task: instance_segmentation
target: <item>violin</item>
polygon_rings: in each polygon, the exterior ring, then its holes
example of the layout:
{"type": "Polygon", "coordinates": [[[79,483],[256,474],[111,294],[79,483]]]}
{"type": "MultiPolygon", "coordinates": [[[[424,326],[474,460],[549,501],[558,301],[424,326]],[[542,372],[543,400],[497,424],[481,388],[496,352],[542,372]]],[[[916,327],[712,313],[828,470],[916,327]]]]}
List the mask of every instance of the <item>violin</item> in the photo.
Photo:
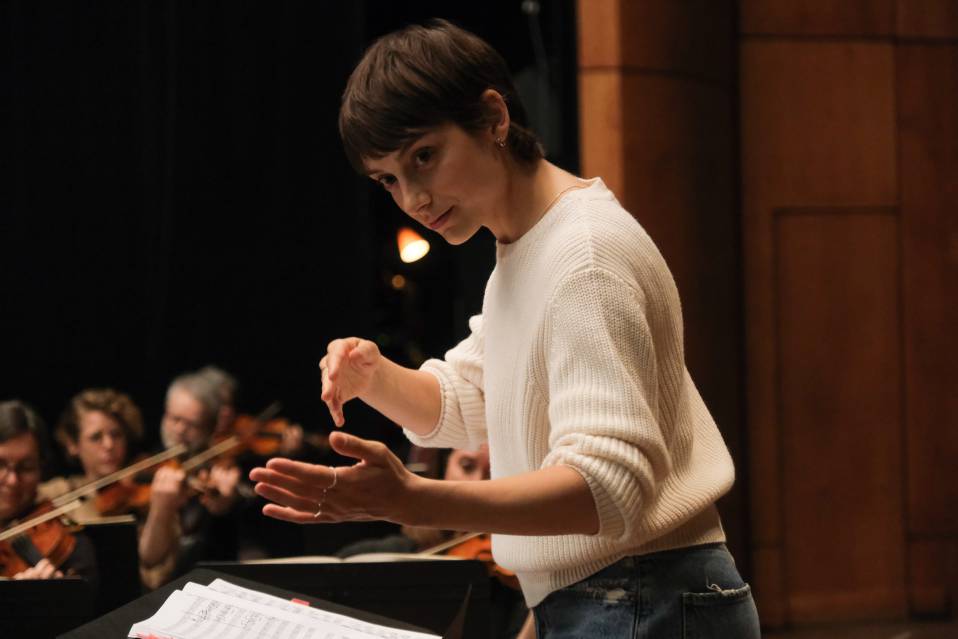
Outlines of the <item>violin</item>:
{"type": "MultiPolygon", "coordinates": [[[[242,440],[245,449],[260,457],[270,457],[279,452],[286,433],[293,428],[301,428],[284,417],[276,417],[281,408],[280,402],[274,402],[257,416],[245,415],[238,415],[232,423],[229,430],[242,440]]],[[[303,434],[303,441],[323,451],[329,450],[328,436],[313,433],[303,434]]]]}
{"type": "Polygon", "coordinates": [[[504,585],[517,590],[521,587],[515,573],[496,564],[492,556],[491,535],[487,533],[469,533],[454,538],[448,541],[423,551],[421,554],[428,555],[440,554],[481,561],[486,567],[490,576],[494,577],[504,585]]]}
{"type": "MultiPolygon", "coordinates": [[[[180,463],[174,458],[187,450],[184,446],[179,445],[95,482],[100,485],[94,500],[95,507],[100,514],[106,516],[134,512],[143,514],[149,509],[152,484],[148,482],[136,482],[133,476],[148,468],[154,472],[162,467],[178,468],[187,473],[187,484],[195,491],[200,494],[208,492],[207,488],[192,472],[200,468],[209,461],[231,451],[240,446],[241,442],[235,437],[228,437],[204,451],[180,463]]],[[[72,495],[67,495],[57,499],[61,500],[72,495]]],[[[73,493],[86,489],[90,484],[73,493]]]]}
{"type": "Polygon", "coordinates": [[[80,506],[80,501],[75,501],[57,508],[50,502],[41,502],[27,517],[24,523],[12,526],[0,534],[0,570],[4,577],[10,578],[23,571],[38,564],[44,557],[58,569],[72,554],[76,546],[76,540],[67,525],[61,521],[60,516],[66,512],[80,506]]]}
{"type": "MultiPolygon", "coordinates": [[[[239,415],[235,419],[231,428],[234,434],[243,440],[245,448],[259,457],[270,457],[276,455],[280,450],[285,434],[296,425],[284,418],[274,418],[266,420],[248,415],[239,415]]],[[[322,450],[329,449],[328,438],[324,435],[313,433],[303,433],[304,441],[322,450]]]]}
{"type": "Polygon", "coordinates": [[[131,481],[122,482],[148,469],[165,463],[186,452],[186,446],[178,445],[156,455],[149,457],[57,497],[50,501],[54,507],[61,506],[96,493],[95,502],[98,512],[102,515],[118,514],[135,510],[134,504],[142,502],[144,506],[149,504],[149,484],[141,486],[131,481]]]}
{"type": "MultiPolygon", "coordinates": [[[[292,427],[287,420],[274,417],[279,409],[279,403],[273,403],[257,417],[241,416],[235,420],[234,433],[220,437],[213,446],[181,463],[174,459],[187,452],[187,448],[181,444],[84,485],[51,501],[54,506],[59,506],[95,493],[94,503],[98,513],[104,516],[133,512],[144,513],[150,508],[151,486],[149,482],[135,481],[133,477],[151,469],[154,473],[161,466],[178,467],[187,473],[189,486],[198,493],[210,492],[205,485],[192,474],[213,459],[220,458],[220,463],[231,464],[230,457],[247,448],[260,455],[269,455],[278,452],[285,430],[292,427]]],[[[320,435],[318,445],[328,446],[328,440],[320,435]]]]}

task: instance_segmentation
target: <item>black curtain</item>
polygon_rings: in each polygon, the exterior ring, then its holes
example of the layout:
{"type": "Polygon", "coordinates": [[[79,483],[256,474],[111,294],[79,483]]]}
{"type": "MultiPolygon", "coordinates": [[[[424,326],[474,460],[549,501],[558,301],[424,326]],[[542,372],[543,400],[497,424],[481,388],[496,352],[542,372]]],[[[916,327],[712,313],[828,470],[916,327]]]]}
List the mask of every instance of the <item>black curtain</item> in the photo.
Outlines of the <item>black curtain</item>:
{"type": "MultiPolygon", "coordinates": [[[[404,267],[395,257],[394,233],[405,222],[392,203],[348,168],[335,128],[339,97],[349,73],[369,40],[404,23],[445,16],[489,39],[508,59],[536,106],[554,160],[576,170],[574,19],[571,0],[544,3],[533,22],[518,0],[458,5],[446,2],[293,2],[208,1],[38,2],[22,0],[0,3],[2,119],[0,257],[2,344],[0,398],[24,398],[52,422],[73,393],[90,386],[111,386],[132,394],[155,434],[166,386],[175,374],[213,362],[234,373],[241,382],[241,408],[254,412],[276,399],[283,402],[286,415],[317,431],[331,427],[319,398],[318,361],[331,337],[360,334],[378,339],[388,353],[410,364],[420,356],[439,355],[465,334],[465,317],[479,310],[483,286],[494,259],[492,239],[484,234],[458,251],[430,236],[434,251],[420,263],[404,267]],[[403,274],[411,285],[399,291],[390,285],[394,274],[403,274]]],[[[351,431],[399,444],[399,432],[359,405],[350,407],[351,431]]]]}

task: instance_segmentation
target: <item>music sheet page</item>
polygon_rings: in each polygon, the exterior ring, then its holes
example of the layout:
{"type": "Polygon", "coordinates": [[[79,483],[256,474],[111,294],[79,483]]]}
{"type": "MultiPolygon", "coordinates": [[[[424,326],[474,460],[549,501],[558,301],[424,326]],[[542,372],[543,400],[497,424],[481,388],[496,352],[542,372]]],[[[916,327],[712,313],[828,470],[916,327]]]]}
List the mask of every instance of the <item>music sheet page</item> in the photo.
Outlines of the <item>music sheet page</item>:
{"type": "Polygon", "coordinates": [[[338,623],[382,639],[442,639],[437,635],[429,634],[392,628],[379,625],[342,615],[300,604],[272,595],[239,586],[219,578],[210,583],[209,589],[231,595],[235,597],[267,605],[271,605],[294,614],[303,614],[312,619],[338,623]]]}
{"type": "Polygon", "coordinates": [[[404,631],[365,622],[341,615],[330,613],[237,586],[218,579],[219,590],[193,583],[188,583],[184,589],[175,591],[151,618],[133,625],[128,636],[143,639],[197,639],[211,637],[222,639],[411,639],[441,639],[436,635],[404,631]]]}

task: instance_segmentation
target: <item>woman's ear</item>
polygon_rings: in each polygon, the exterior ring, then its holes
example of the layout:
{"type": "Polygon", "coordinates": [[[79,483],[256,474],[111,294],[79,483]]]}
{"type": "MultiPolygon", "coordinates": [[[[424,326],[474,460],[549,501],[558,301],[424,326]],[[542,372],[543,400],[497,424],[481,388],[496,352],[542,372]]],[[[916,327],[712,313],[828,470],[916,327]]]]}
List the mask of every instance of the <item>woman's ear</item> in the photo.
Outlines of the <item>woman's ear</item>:
{"type": "Polygon", "coordinates": [[[504,140],[507,138],[511,122],[508,107],[503,96],[497,91],[493,89],[487,89],[482,93],[481,98],[489,114],[490,127],[489,131],[493,140],[504,140]]]}
{"type": "Polygon", "coordinates": [[[77,442],[68,437],[64,437],[63,441],[65,442],[67,452],[69,456],[75,458],[79,456],[79,451],[77,442]]]}

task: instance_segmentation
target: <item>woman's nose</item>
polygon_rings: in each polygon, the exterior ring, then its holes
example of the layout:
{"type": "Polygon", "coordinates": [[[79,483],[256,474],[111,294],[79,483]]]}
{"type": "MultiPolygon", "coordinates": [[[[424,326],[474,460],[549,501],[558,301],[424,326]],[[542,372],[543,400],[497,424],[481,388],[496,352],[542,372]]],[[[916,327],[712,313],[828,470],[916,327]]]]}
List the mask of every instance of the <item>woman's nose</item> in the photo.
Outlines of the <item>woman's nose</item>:
{"type": "Polygon", "coordinates": [[[404,199],[402,207],[407,214],[418,217],[422,213],[423,209],[429,205],[431,200],[427,192],[423,189],[413,186],[409,186],[404,193],[404,199]]]}

